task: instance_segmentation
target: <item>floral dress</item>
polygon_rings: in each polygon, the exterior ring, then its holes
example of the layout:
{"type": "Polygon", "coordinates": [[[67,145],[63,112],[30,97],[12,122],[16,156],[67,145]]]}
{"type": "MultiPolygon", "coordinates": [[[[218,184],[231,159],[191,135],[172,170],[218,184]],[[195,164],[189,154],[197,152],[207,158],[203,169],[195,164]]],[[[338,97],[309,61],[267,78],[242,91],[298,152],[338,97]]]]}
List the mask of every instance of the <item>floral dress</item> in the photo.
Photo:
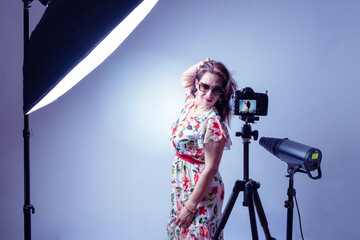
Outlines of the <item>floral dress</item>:
{"type": "MultiPolygon", "coordinates": [[[[177,153],[188,156],[200,163],[191,163],[182,159],[175,155],[172,166],[171,199],[172,206],[168,222],[167,229],[168,239],[184,240],[207,240],[212,238],[216,231],[218,223],[221,217],[221,212],[224,196],[224,187],[222,179],[219,172],[215,175],[205,196],[197,206],[195,216],[188,228],[183,230],[174,223],[181,210],[186,204],[197,183],[205,164],[205,153],[204,144],[218,141],[224,137],[226,138],[225,149],[230,149],[231,142],[226,126],[219,120],[221,119],[215,108],[199,114],[193,118],[186,120],[187,115],[195,103],[195,99],[190,96],[190,89],[187,90],[185,105],[178,119],[173,125],[171,129],[171,143],[177,153]]],[[[222,239],[222,233],[219,238],[222,239]]]]}

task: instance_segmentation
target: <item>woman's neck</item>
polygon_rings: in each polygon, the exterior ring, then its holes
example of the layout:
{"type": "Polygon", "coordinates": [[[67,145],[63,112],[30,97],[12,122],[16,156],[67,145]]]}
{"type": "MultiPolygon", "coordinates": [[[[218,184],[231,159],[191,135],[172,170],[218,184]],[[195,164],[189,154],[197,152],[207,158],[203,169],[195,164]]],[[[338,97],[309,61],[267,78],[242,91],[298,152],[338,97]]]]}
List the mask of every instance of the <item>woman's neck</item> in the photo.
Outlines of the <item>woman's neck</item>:
{"type": "Polygon", "coordinates": [[[198,114],[204,112],[206,112],[212,109],[212,107],[204,106],[200,104],[199,105],[195,99],[195,103],[193,109],[193,113],[198,114]]]}

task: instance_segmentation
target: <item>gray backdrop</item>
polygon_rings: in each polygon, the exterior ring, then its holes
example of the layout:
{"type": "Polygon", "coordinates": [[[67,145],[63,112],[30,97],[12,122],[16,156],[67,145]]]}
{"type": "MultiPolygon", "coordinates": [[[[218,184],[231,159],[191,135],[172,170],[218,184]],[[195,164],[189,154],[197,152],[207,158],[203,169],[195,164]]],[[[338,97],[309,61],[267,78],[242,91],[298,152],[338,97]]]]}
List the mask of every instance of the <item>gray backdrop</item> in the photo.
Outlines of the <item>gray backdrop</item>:
{"type": "MultiPolygon", "coordinates": [[[[179,81],[181,73],[189,66],[207,57],[222,61],[228,66],[240,87],[251,87],[258,92],[269,91],[269,114],[253,126],[261,136],[287,138],[322,149],[323,155],[322,168],[324,177],[315,181],[301,173],[295,173],[295,187],[300,208],[305,239],[320,240],[354,239],[359,236],[359,160],[357,156],[360,131],[357,122],[360,115],[357,99],[359,90],[360,62],[360,3],[356,1],[319,0],[289,1],[281,0],[269,1],[161,0],[145,20],[105,62],[56,102],[30,115],[30,125],[34,133],[31,139],[31,195],[37,212],[32,217],[33,239],[59,239],[63,240],[82,239],[166,239],[165,230],[170,207],[170,172],[173,150],[169,143],[169,129],[182,107],[184,97],[179,81]]],[[[22,0],[0,0],[0,183],[0,239],[11,240],[23,238],[23,148],[22,131],[23,127],[22,108],[22,0]]],[[[286,239],[286,210],[283,205],[287,197],[288,180],[286,176],[287,164],[269,153],[255,141],[250,144],[250,177],[261,183],[260,194],[272,234],[278,239],[286,239]]],[[[225,181],[227,202],[236,179],[243,179],[242,139],[235,137],[235,132],[241,130],[242,121],[233,116],[230,132],[233,142],[232,149],[224,153],[220,170],[225,181]]],[[[225,228],[226,240],[251,239],[247,208],[243,207],[240,196],[225,228]]],[[[45,9],[35,0],[30,11],[32,30],[45,9]]],[[[294,239],[300,239],[299,223],[294,209],[294,239]]],[[[264,239],[260,225],[259,234],[264,239]]]]}

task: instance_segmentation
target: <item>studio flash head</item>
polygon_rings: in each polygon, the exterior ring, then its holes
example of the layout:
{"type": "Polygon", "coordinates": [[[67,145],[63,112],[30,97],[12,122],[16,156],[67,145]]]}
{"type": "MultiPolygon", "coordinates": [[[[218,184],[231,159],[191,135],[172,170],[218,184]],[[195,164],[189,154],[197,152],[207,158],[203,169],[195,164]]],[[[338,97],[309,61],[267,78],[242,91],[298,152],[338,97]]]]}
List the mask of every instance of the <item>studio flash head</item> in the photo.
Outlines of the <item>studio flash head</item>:
{"type": "Polygon", "coordinates": [[[302,172],[307,173],[309,177],[313,179],[317,179],[321,178],[321,172],[320,165],[322,157],[322,153],[319,149],[312,147],[290,140],[287,138],[282,139],[278,138],[261,137],[259,142],[261,146],[262,146],[271,153],[285,162],[289,165],[289,169],[302,172]],[[318,174],[314,177],[310,172],[318,169],[318,174]]]}

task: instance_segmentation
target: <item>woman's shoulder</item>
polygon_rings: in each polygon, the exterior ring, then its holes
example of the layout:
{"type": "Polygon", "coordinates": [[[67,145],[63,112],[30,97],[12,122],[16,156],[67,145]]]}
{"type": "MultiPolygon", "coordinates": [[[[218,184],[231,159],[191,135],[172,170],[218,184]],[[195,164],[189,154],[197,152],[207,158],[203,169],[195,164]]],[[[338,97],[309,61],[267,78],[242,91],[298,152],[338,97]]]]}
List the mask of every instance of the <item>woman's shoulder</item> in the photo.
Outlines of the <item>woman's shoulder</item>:
{"type": "Polygon", "coordinates": [[[213,141],[217,141],[221,139],[224,136],[226,140],[225,145],[225,149],[228,150],[232,144],[227,126],[220,116],[216,109],[210,114],[210,115],[206,125],[207,125],[207,131],[210,133],[207,135],[213,136],[213,141]]]}
{"type": "Polygon", "coordinates": [[[191,88],[189,87],[184,89],[185,91],[185,103],[184,107],[185,109],[189,108],[194,104],[194,100],[195,100],[191,93],[191,88]]]}
{"type": "Polygon", "coordinates": [[[186,99],[188,99],[193,98],[192,93],[191,95],[192,87],[187,87],[185,88],[184,88],[186,99]]]}
{"type": "Polygon", "coordinates": [[[208,119],[211,119],[209,120],[217,122],[221,123],[223,122],[220,116],[220,115],[215,107],[214,107],[209,111],[208,115],[208,119]]]}

